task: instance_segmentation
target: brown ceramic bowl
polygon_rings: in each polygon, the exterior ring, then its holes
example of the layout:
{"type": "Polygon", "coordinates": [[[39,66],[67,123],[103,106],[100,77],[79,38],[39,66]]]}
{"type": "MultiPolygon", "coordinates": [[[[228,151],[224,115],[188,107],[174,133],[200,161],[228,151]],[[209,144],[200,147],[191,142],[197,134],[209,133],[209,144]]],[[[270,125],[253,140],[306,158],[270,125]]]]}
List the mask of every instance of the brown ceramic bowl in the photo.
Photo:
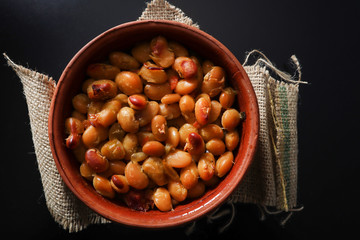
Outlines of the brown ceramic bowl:
{"type": "Polygon", "coordinates": [[[242,179],[253,158],[257,142],[259,127],[258,105],[254,91],[247,75],[240,63],[225,46],[208,34],[196,28],[173,21],[151,21],[139,21],[126,23],[115,27],[101,34],[86,45],[75,55],[64,70],[58,83],[52,101],[49,118],[49,137],[53,156],[59,172],[69,189],[83,202],[94,211],[108,219],[126,225],[145,228],[161,228],[177,226],[189,222],[205,215],[220,206],[230,195],[242,179]],[[79,164],[76,160],[71,150],[67,149],[65,145],[65,131],[64,123],[66,118],[70,116],[72,108],[71,99],[80,91],[82,82],[85,78],[85,69],[91,63],[104,60],[112,50],[127,50],[137,42],[144,40],[149,40],[158,35],[162,35],[170,40],[176,40],[188,48],[193,50],[206,59],[212,60],[215,64],[223,67],[226,71],[228,80],[239,92],[237,100],[240,110],[246,112],[246,119],[241,126],[241,140],[239,149],[236,155],[232,169],[216,188],[209,190],[200,198],[187,203],[176,206],[174,210],[169,212],[162,212],[155,210],[144,212],[134,211],[123,205],[103,197],[94,190],[91,184],[82,177],[79,172],[79,164]]]}

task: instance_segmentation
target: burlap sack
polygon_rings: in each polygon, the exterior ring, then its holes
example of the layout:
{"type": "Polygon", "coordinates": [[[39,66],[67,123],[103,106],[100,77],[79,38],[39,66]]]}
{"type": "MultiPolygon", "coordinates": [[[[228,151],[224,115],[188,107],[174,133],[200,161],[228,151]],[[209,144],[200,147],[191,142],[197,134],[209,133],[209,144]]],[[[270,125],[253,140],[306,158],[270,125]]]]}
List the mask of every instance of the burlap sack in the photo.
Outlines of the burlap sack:
{"type": "MultiPolygon", "coordinates": [[[[300,81],[293,81],[289,75],[276,69],[266,57],[260,59],[253,65],[244,65],[258,98],[260,114],[260,125],[259,146],[253,163],[239,187],[229,199],[229,203],[252,203],[267,207],[274,207],[281,211],[288,211],[296,205],[297,183],[297,110],[298,88],[300,81]],[[277,80],[270,76],[268,68],[281,78],[277,80]]],[[[12,61],[4,54],[9,66],[12,67],[22,82],[28,108],[31,129],[37,161],[45,196],[47,206],[55,221],[59,223],[62,227],[70,232],[77,232],[92,224],[109,223],[110,221],[96,214],[76,198],[63,182],[58,172],[52,156],[48,138],[48,116],[52,95],[57,83],[49,77],[18,65],[12,61]]],[[[162,19],[173,20],[197,27],[199,27],[179,9],[162,0],[154,0],[147,5],[139,20],[152,19],[162,19]]]]}

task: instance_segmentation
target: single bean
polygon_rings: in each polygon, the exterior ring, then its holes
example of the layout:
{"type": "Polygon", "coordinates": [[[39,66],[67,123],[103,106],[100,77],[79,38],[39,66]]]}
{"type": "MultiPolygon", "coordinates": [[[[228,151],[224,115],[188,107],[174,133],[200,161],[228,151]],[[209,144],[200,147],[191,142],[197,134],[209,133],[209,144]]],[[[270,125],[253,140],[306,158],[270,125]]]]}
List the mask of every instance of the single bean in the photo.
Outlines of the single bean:
{"type": "Polygon", "coordinates": [[[111,199],[115,197],[115,193],[112,187],[111,186],[110,181],[106,178],[99,175],[95,175],[93,179],[93,186],[97,192],[103,196],[111,199]]]}
{"type": "Polygon", "coordinates": [[[197,122],[201,125],[205,125],[207,124],[209,120],[209,116],[211,109],[211,102],[210,102],[204,97],[202,97],[198,99],[195,104],[195,115],[197,122]]]}
{"type": "Polygon", "coordinates": [[[173,208],[172,207],[171,197],[168,190],[164,188],[160,187],[159,189],[158,187],[154,193],[153,198],[155,206],[161,211],[166,212],[164,211],[169,211],[173,208]]]}
{"type": "Polygon", "coordinates": [[[136,110],[140,110],[144,109],[147,105],[148,102],[146,96],[141,94],[135,94],[128,97],[128,103],[130,107],[136,110]]]}
{"type": "Polygon", "coordinates": [[[198,133],[198,130],[193,125],[186,123],[181,126],[179,130],[180,142],[180,146],[183,147],[184,147],[186,143],[186,138],[187,140],[188,136],[191,132],[195,132],[198,133]]]}
{"type": "Polygon", "coordinates": [[[169,44],[169,48],[174,52],[176,58],[179,57],[188,57],[189,55],[189,53],[187,49],[182,45],[177,42],[173,41],[169,41],[168,46],[169,44]]]}
{"type": "Polygon", "coordinates": [[[110,140],[103,145],[101,149],[101,154],[111,161],[120,160],[124,158],[125,156],[125,150],[121,142],[117,139],[112,139],[114,140],[110,140]]]}
{"type": "Polygon", "coordinates": [[[192,161],[192,156],[187,152],[178,149],[174,149],[176,150],[170,152],[165,158],[166,161],[169,166],[176,168],[183,168],[189,165],[192,161]]]}
{"type": "Polygon", "coordinates": [[[209,94],[210,97],[213,97],[219,94],[222,90],[225,85],[225,72],[222,67],[215,66],[204,76],[204,80],[203,80],[201,88],[202,92],[209,94]]]}
{"type": "Polygon", "coordinates": [[[180,174],[180,180],[186,189],[190,189],[194,187],[198,182],[199,173],[196,165],[195,162],[191,162],[189,165],[181,169],[180,174]]]}
{"type": "Polygon", "coordinates": [[[192,155],[199,155],[205,152],[205,144],[202,138],[199,134],[195,132],[191,132],[188,136],[186,140],[186,145],[185,143],[184,149],[192,155]]]}
{"type": "Polygon", "coordinates": [[[215,172],[215,159],[213,154],[209,152],[208,153],[204,153],[200,158],[198,162],[198,170],[200,178],[205,181],[208,181],[214,176],[215,172]]]}
{"type": "Polygon", "coordinates": [[[163,68],[156,65],[150,62],[145,62],[141,68],[138,74],[145,80],[147,81],[145,82],[152,83],[161,84],[166,82],[168,78],[168,76],[163,68]]]}
{"type": "Polygon", "coordinates": [[[125,176],[128,182],[128,184],[136,189],[143,189],[147,187],[149,183],[149,180],[147,176],[142,170],[140,165],[136,162],[131,161],[126,165],[125,170],[125,176]]]}
{"type": "Polygon", "coordinates": [[[91,64],[88,66],[86,71],[87,75],[94,79],[107,79],[111,80],[115,79],[116,75],[120,72],[120,69],[117,67],[112,65],[100,63],[94,63],[96,64],[91,64]]]}
{"type": "Polygon", "coordinates": [[[123,175],[113,175],[111,178],[110,183],[113,189],[118,193],[126,193],[130,190],[129,185],[125,176],[123,175]]]}
{"type": "Polygon", "coordinates": [[[165,153],[165,149],[164,145],[157,141],[148,141],[143,145],[142,150],[144,153],[150,156],[160,157],[161,156],[165,153]]]}
{"type": "Polygon", "coordinates": [[[223,153],[218,159],[216,162],[216,166],[215,171],[216,171],[216,175],[221,178],[222,177],[229,172],[233,165],[233,163],[234,157],[232,152],[230,151],[223,153]]]}
{"type": "Polygon", "coordinates": [[[88,97],[92,100],[97,100],[95,101],[102,100],[106,100],[115,97],[117,93],[117,87],[114,81],[108,80],[97,80],[92,83],[88,86],[87,91],[88,97]]]}
{"type": "Polygon", "coordinates": [[[72,100],[72,104],[74,108],[74,109],[83,114],[86,114],[88,110],[88,107],[90,103],[90,99],[89,98],[86,94],[82,93],[75,95],[72,100]]]}
{"type": "Polygon", "coordinates": [[[227,109],[223,114],[221,119],[221,123],[224,129],[231,131],[235,129],[240,122],[241,118],[241,116],[239,112],[235,109],[227,109]]]}
{"type": "Polygon", "coordinates": [[[108,132],[107,128],[101,127],[102,126],[96,127],[90,125],[84,132],[82,135],[82,141],[86,147],[90,148],[95,147],[100,143],[105,140],[108,136],[108,132]]]}
{"type": "Polygon", "coordinates": [[[161,102],[164,104],[173,104],[179,102],[179,101],[181,97],[179,94],[167,94],[161,98],[161,102]]]}
{"type": "Polygon", "coordinates": [[[117,115],[117,119],[123,130],[127,132],[134,133],[138,131],[139,127],[139,122],[135,117],[135,112],[132,108],[126,107],[122,107],[124,108],[121,108],[117,115]]]}
{"type": "Polygon", "coordinates": [[[186,95],[191,93],[198,87],[199,83],[199,81],[195,78],[191,78],[189,79],[183,79],[178,82],[175,89],[173,90],[177,93],[181,95],[186,95]]]}
{"type": "Polygon", "coordinates": [[[100,126],[107,127],[111,125],[115,122],[117,118],[117,114],[121,108],[121,104],[120,101],[116,100],[110,99],[102,106],[102,110],[99,112],[94,114],[90,114],[88,115],[90,123],[94,126],[96,127],[100,126]]]}
{"type": "Polygon", "coordinates": [[[209,140],[206,144],[206,149],[213,154],[213,155],[218,156],[224,153],[225,151],[225,145],[223,141],[220,139],[216,138],[209,140]]]}
{"type": "Polygon", "coordinates": [[[151,59],[150,57],[151,51],[149,42],[142,42],[136,45],[136,46],[132,48],[131,53],[132,55],[138,62],[143,63],[151,59]]]}
{"type": "Polygon", "coordinates": [[[86,179],[90,181],[94,180],[93,179],[94,174],[95,176],[95,171],[90,167],[89,166],[86,162],[83,162],[80,166],[80,175],[86,179]]]}
{"type": "Polygon", "coordinates": [[[121,126],[118,122],[114,122],[116,123],[112,124],[109,130],[109,140],[118,139],[116,140],[122,141],[126,133],[121,127],[121,126]]]}
{"type": "Polygon", "coordinates": [[[150,123],[154,116],[158,114],[159,110],[159,104],[155,101],[149,101],[146,107],[142,110],[137,112],[136,114],[136,118],[138,119],[140,127],[142,127],[147,125],[150,123]]]}
{"type": "Polygon", "coordinates": [[[109,163],[105,156],[104,156],[96,149],[90,148],[92,149],[88,149],[85,154],[85,160],[89,167],[94,170],[94,172],[98,173],[103,172],[107,170],[109,166],[109,163]]]}
{"type": "Polygon", "coordinates": [[[197,73],[198,69],[196,64],[191,58],[185,57],[177,57],[172,67],[175,71],[177,71],[180,77],[183,78],[187,79],[195,77],[197,73]]]}
{"type": "Polygon", "coordinates": [[[164,116],[160,115],[156,115],[151,121],[151,127],[152,133],[153,133],[156,140],[161,141],[165,141],[167,137],[167,130],[168,132],[167,122],[164,116]]]}
{"type": "Polygon", "coordinates": [[[109,56],[110,63],[115,66],[122,70],[130,70],[139,68],[140,65],[138,61],[132,56],[128,54],[123,52],[119,52],[115,51],[116,52],[111,52],[109,56]]]}
{"type": "Polygon", "coordinates": [[[212,100],[211,103],[211,109],[209,115],[209,119],[208,123],[212,123],[216,121],[219,117],[221,113],[222,107],[222,106],[218,101],[214,100],[212,100]]]}
{"type": "Polygon", "coordinates": [[[179,104],[175,103],[171,104],[167,104],[161,103],[159,105],[159,110],[158,114],[162,115],[163,116],[168,120],[174,119],[179,117],[181,114],[180,107],[179,109],[179,104]]]}
{"type": "Polygon", "coordinates": [[[169,49],[167,41],[164,37],[160,36],[153,38],[150,44],[151,53],[150,57],[157,65],[165,68],[169,67],[174,63],[175,57],[174,53],[169,49]]]}
{"type": "Polygon", "coordinates": [[[228,151],[232,151],[238,146],[240,139],[240,137],[238,131],[234,130],[233,131],[227,132],[225,135],[225,144],[228,151]]]}
{"type": "Polygon", "coordinates": [[[235,97],[237,93],[233,88],[229,87],[226,87],[228,88],[223,89],[219,97],[219,101],[223,108],[226,109],[230,109],[233,104],[235,100],[235,97]]]}
{"type": "Polygon", "coordinates": [[[126,95],[130,95],[142,93],[143,89],[143,84],[138,74],[128,71],[123,71],[117,75],[115,79],[117,86],[120,90],[122,92],[126,94],[126,95]]]}
{"type": "Polygon", "coordinates": [[[168,144],[174,148],[176,148],[178,145],[180,141],[180,137],[179,132],[177,129],[178,128],[173,127],[169,127],[168,130],[168,135],[165,143],[168,144]]]}
{"type": "Polygon", "coordinates": [[[188,198],[193,199],[198,198],[204,194],[205,192],[206,187],[204,183],[202,181],[198,181],[196,185],[188,190],[188,198]]]}
{"type": "Polygon", "coordinates": [[[132,133],[127,133],[124,138],[122,143],[125,150],[125,158],[126,160],[130,160],[133,153],[137,152],[138,146],[139,145],[138,140],[136,134],[132,133]]]}
{"type": "Polygon", "coordinates": [[[148,155],[143,152],[135,152],[137,153],[133,153],[131,156],[131,161],[139,162],[143,161],[148,158],[148,155]]]}
{"type": "Polygon", "coordinates": [[[143,171],[147,174],[149,178],[155,182],[158,186],[162,186],[168,183],[167,177],[165,173],[164,167],[162,163],[162,159],[157,157],[149,157],[143,162],[142,167],[143,171]]]}
{"type": "Polygon", "coordinates": [[[179,202],[183,201],[186,199],[188,190],[183,186],[181,182],[177,181],[169,181],[167,187],[170,194],[172,198],[179,202]]]}
{"type": "Polygon", "coordinates": [[[200,129],[199,132],[201,136],[204,140],[206,142],[210,141],[210,140],[215,138],[222,139],[223,139],[224,135],[224,133],[221,127],[215,124],[208,124],[200,129]]]}
{"type": "Polygon", "coordinates": [[[195,107],[195,103],[194,98],[189,95],[183,95],[179,101],[179,106],[182,113],[188,113],[193,111],[195,107]]]}
{"type": "Polygon", "coordinates": [[[147,83],[144,88],[144,92],[147,97],[152,100],[159,100],[167,94],[171,94],[172,92],[169,82],[164,82],[166,83],[160,84],[147,83]]]}

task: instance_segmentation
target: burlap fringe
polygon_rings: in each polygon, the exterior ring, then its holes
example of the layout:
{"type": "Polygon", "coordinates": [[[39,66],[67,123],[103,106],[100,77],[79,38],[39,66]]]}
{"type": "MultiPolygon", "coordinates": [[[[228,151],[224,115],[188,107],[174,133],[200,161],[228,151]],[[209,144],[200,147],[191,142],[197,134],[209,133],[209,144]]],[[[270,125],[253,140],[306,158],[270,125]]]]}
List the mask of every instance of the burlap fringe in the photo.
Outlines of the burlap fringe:
{"type": "Polygon", "coordinates": [[[192,19],[186,16],[184,12],[180,9],[168,3],[167,1],[163,0],[153,0],[149,3],[147,3],[147,7],[146,8],[142,13],[142,15],[137,19],[140,20],[150,20],[154,19],[159,20],[170,20],[175,21],[189,25],[194,27],[199,28],[199,26],[196,22],[195,24],[192,19]]]}

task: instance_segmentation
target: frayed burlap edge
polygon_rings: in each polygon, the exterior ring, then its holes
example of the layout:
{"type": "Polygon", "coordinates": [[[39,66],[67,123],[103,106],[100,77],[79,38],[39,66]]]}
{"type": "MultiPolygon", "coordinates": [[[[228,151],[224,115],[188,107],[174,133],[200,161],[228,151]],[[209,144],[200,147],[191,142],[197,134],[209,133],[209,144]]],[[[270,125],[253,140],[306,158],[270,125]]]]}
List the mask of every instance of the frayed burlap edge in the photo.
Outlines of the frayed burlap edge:
{"type": "Polygon", "coordinates": [[[91,224],[108,223],[109,221],[95,213],[74,196],[64,183],[56,167],[51,151],[48,135],[48,118],[52,97],[57,83],[50,77],[16,64],[5,54],[3,54],[8,64],[16,73],[20,79],[23,86],[24,95],[27,103],[33,142],[37,161],[44,192],[46,202],[49,212],[53,216],[55,221],[61,225],[64,229],[70,232],[76,232],[82,230],[91,224]]]}

